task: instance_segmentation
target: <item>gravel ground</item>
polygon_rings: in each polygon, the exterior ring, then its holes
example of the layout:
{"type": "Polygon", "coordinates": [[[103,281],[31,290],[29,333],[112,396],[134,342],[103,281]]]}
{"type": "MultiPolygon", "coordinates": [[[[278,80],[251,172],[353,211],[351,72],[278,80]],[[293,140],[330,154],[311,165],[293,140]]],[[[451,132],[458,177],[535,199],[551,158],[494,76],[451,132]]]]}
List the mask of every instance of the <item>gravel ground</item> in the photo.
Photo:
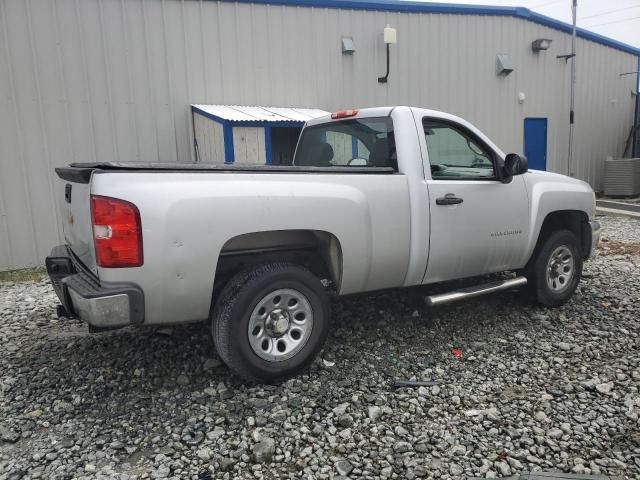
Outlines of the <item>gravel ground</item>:
{"type": "MultiPolygon", "coordinates": [[[[48,283],[0,283],[0,479],[27,478],[266,478],[453,478],[506,476],[530,469],[640,477],[639,389],[640,385],[640,256],[602,253],[585,266],[586,277],[571,303],[554,311],[524,304],[515,294],[503,294],[427,311],[424,302],[425,288],[355,296],[334,301],[335,326],[322,356],[307,373],[278,386],[247,385],[234,376],[218,361],[204,325],[195,325],[168,330],[126,329],[90,336],[81,322],[55,319],[56,297],[48,283]],[[394,379],[438,380],[437,386],[393,389],[394,379]]],[[[640,242],[640,222],[622,218],[603,218],[605,239],[615,242],[640,242]]]]}
{"type": "Polygon", "coordinates": [[[608,240],[614,240],[630,242],[640,242],[640,227],[639,220],[626,217],[610,216],[612,217],[598,217],[603,226],[602,238],[605,242],[608,240]]]}

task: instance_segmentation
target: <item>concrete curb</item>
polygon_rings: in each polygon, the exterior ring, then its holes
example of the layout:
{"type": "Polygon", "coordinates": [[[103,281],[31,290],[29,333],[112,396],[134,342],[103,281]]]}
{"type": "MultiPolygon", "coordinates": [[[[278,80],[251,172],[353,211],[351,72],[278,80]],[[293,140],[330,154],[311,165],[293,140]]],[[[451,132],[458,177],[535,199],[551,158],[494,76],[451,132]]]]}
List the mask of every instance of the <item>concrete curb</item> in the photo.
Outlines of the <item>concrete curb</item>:
{"type": "Polygon", "coordinates": [[[596,214],[602,215],[613,216],[618,216],[630,218],[639,219],[640,221],[640,213],[626,210],[617,209],[601,207],[597,206],[596,209],[596,214]]]}

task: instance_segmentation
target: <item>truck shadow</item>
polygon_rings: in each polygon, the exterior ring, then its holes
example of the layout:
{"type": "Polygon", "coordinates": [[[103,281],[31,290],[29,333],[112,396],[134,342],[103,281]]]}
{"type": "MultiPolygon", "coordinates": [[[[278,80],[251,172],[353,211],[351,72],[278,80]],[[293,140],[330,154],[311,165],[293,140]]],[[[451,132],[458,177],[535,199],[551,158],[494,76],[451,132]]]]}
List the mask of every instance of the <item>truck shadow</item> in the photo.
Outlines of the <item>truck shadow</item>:
{"type": "MultiPolygon", "coordinates": [[[[46,389],[62,387],[66,390],[80,389],[89,382],[96,386],[101,400],[114,399],[123,394],[141,395],[140,401],[145,402],[145,395],[155,395],[178,390],[184,392],[201,392],[222,382],[229,388],[252,388],[248,384],[235,376],[218,360],[206,323],[166,328],[127,328],[106,333],[89,334],[85,325],[76,320],[46,328],[46,334],[36,345],[16,358],[17,366],[40,365],[47,367],[41,382],[46,389]],[[50,383],[49,378],[64,379],[64,386],[50,383]]],[[[336,362],[346,367],[365,358],[373,349],[380,358],[375,364],[388,364],[390,357],[426,356],[428,351],[441,351],[444,344],[466,341],[499,330],[527,327],[527,315],[513,316],[510,312],[517,308],[526,312],[536,310],[521,304],[514,294],[503,294],[430,309],[426,305],[424,298],[429,291],[424,286],[332,298],[333,325],[325,348],[310,370],[309,375],[335,377],[340,368],[333,371],[325,366],[336,362]]]]}
{"type": "MultiPolygon", "coordinates": [[[[539,308],[529,305],[514,291],[432,308],[426,305],[425,296],[434,293],[434,288],[414,287],[405,289],[383,291],[340,298],[333,302],[334,328],[325,349],[325,356],[334,362],[342,357],[351,358],[375,348],[379,355],[392,355],[406,358],[432,356],[446,351],[447,355],[452,347],[459,346],[496,334],[530,328],[531,322],[539,308]]],[[[387,364],[388,358],[380,362],[387,364]]]]}

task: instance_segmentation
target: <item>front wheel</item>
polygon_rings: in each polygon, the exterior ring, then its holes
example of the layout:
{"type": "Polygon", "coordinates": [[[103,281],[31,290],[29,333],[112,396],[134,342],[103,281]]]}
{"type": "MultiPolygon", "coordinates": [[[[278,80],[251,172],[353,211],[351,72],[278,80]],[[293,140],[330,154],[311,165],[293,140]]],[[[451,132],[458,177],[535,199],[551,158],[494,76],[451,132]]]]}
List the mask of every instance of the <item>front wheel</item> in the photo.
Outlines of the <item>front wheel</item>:
{"type": "Polygon", "coordinates": [[[330,320],[329,303],[326,292],[319,279],[306,269],[297,265],[285,263],[269,263],[238,273],[227,283],[215,305],[212,317],[212,335],[218,353],[227,366],[243,377],[251,380],[274,381],[290,377],[310,364],[323,346],[329,330],[330,320]]]}
{"type": "Polygon", "coordinates": [[[538,302],[543,305],[553,307],[562,305],[570,299],[578,285],[582,271],[583,261],[577,236],[568,230],[560,230],[552,233],[545,239],[532,260],[526,272],[530,291],[538,302]]]}

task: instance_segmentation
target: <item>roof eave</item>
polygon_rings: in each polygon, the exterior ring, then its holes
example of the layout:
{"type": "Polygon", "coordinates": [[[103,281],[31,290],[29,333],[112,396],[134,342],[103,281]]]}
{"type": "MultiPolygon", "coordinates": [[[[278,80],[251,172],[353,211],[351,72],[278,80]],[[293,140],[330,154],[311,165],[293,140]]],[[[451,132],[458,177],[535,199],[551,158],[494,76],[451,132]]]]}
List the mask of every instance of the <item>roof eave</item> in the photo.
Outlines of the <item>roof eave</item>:
{"type": "MultiPolygon", "coordinates": [[[[471,5],[423,2],[402,0],[225,0],[246,3],[264,4],[286,6],[301,6],[323,8],[366,10],[412,13],[434,13],[480,15],[510,16],[527,20],[567,33],[572,33],[572,25],[550,17],[534,12],[524,7],[510,7],[479,5],[471,5]]],[[[592,41],[640,57],[640,49],[604,36],[578,27],[575,34],[580,38],[592,41]]]]}

